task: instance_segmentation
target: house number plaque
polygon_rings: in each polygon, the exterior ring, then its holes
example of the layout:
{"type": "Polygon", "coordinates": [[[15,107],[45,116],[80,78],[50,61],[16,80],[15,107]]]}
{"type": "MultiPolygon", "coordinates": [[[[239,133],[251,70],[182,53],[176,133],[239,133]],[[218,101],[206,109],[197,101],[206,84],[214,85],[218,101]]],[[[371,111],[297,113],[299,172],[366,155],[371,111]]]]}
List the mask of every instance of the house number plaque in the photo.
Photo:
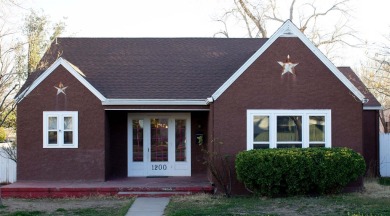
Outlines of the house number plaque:
{"type": "Polygon", "coordinates": [[[152,170],[167,170],[167,165],[158,164],[156,165],[152,165],[152,170]]]}

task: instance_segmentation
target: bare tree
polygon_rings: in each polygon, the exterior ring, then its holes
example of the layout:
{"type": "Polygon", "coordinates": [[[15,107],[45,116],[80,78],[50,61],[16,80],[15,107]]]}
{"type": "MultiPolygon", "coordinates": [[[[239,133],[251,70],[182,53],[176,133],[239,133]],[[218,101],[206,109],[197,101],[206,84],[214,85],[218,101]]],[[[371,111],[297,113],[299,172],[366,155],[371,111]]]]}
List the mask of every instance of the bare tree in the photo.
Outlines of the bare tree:
{"type": "MultiPolygon", "coordinates": [[[[0,100],[0,127],[10,127],[15,128],[16,126],[15,111],[16,107],[16,103],[13,98],[20,88],[25,79],[24,60],[24,53],[23,44],[19,42],[12,43],[8,42],[14,40],[6,37],[10,35],[5,34],[0,32],[0,100]]],[[[16,162],[16,145],[17,144],[13,143],[8,146],[5,146],[0,149],[4,150],[0,153],[0,156],[11,159],[16,162]]]]}
{"type": "Polygon", "coordinates": [[[0,157],[1,157],[12,160],[13,161],[16,163],[17,163],[17,159],[16,142],[13,142],[8,145],[2,147],[0,150],[3,150],[1,151],[0,152],[0,157]]]}
{"type": "Polygon", "coordinates": [[[24,70],[23,66],[24,58],[24,53],[23,44],[17,40],[15,36],[17,32],[14,28],[10,28],[10,22],[7,16],[13,7],[21,7],[16,0],[0,0],[0,7],[1,13],[0,22],[0,127],[7,126],[7,127],[14,126],[14,124],[6,121],[12,116],[16,116],[14,111],[16,106],[13,100],[13,97],[19,89],[24,80],[23,76],[24,70]]]}
{"type": "MultiPolygon", "coordinates": [[[[13,96],[18,90],[20,86],[20,76],[19,72],[20,67],[16,66],[18,61],[23,59],[22,51],[23,49],[22,44],[17,41],[14,37],[16,30],[9,28],[9,15],[13,13],[13,8],[20,8],[20,3],[16,0],[0,0],[0,127],[5,125],[7,119],[9,119],[9,116],[14,114],[14,112],[16,105],[13,100],[13,96]]],[[[1,191],[1,186],[0,189],[0,206],[2,206],[1,191]]],[[[8,150],[8,147],[1,148],[8,150]]]]}
{"type": "Polygon", "coordinates": [[[298,27],[317,47],[321,48],[323,52],[328,55],[338,48],[345,45],[349,46],[353,46],[361,43],[354,30],[349,26],[350,12],[348,5],[349,0],[322,1],[308,0],[292,0],[288,1],[268,0],[234,0],[234,8],[224,13],[217,21],[221,22],[224,26],[224,30],[216,34],[228,37],[232,34],[226,31],[230,20],[235,20],[234,24],[242,25],[247,37],[254,37],[267,38],[270,27],[275,26],[279,26],[288,19],[295,23],[298,27]]]}
{"type": "Polygon", "coordinates": [[[362,66],[361,73],[362,81],[366,84],[368,89],[373,93],[382,104],[386,108],[390,108],[390,100],[389,102],[390,96],[390,39],[387,38],[388,44],[383,44],[370,49],[375,52],[367,52],[368,60],[362,66]]]}
{"type": "Polygon", "coordinates": [[[388,110],[390,110],[390,41],[389,37],[385,37],[385,42],[380,44],[376,44],[370,45],[366,53],[367,61],[363,63],[360,69],[360,74],[361,80],[366,84],[367,88],[378,100],[382,105],[384,109],[380,113],[380,120],[383,127],[385,133],[390,133],[390,114],[388,110]]]}
{"type": "MultiPolygon", "coordinates": [[[[13,98],[29,75],[31,73],[35,70],[40,59],[52,41],[62,33],[64,32],[66,26],[63,21],[58,22],[53,25],[50,25],[49,17],[42,13],[41,14],[31,10],[29,15],[25,18],[25,22],[23,28],[23,32],[18,32],[15,30],[5,28],[6,25],[8,20],[3,17],[0,18],[0,27],[3,26],[4,28],[0,28],[0,127],[5,126],[9,127],[12,126],[16,127],[16,120],[15,115],[16,103],[13,98]],[[17,40],[15,37],[16,33],[24,33],[25,39],[23,40],[17,40]],[[26,52],[25,47],[28,47],[26,52]]],[[[11,145],[3,148],[4,155],[8,158],[16,162],[16,142],[11,145]]],[[[9,4],[13,5],[16,4],[15,0],[0,0],[0,9],[8,9],[9,4]],[[2,5],[5,1],[8,5],[2,5]]]]}

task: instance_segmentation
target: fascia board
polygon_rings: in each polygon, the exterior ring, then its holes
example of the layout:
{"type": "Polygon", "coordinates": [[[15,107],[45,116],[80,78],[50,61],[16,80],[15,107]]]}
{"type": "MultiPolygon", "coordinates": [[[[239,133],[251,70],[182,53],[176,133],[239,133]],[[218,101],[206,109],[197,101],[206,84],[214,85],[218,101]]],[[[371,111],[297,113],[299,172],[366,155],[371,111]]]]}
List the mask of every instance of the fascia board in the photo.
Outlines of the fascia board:
{"type": "Polygon", "coordinates": [[[265,52],[279,36],[280,35],[285,31],[285,25],[283,25],[277,30],[275,34],[271,37],[245,62],[220,88],[218,88],[212,95],[213,100],[215,100],[224,93],[225,90],[237,80],[239,76],[251,66],[253,62],[265,52]]]}
{"type": "Polygon", "coordinates": [[[63,63],[62,65],[77,79],[90,91],[102,102],[106,100],[106,98],[95,88],[83,77],[85,76],[78,68],[74,68],[73,65],[64,59],[63,58],[63,63]]]}
{"type": "Polygon", "coordinates": [[[225,90],[232,85],[235,80],[252,65],[254,61],[260,57],[274,42],[277,38],[282,37],[298,37],[329,69],[358,99],[363,103],[365,98],[363,94],[343,75],[317,47],[298,29],[289,19],[266,41],[267,42],[254,53],[233,75],[219,88],[212,94],[212,98],[215,100],[224,93],[225,90]]]}
{"type": "Polygon", "coordinates": [[[356,86],[352,84],[349,79],[347,79],[331,61],[305,36],[295,25],[291,23],[291,29],[292,33],[298,37],[315,55],[319,58],[321,62],[323,62],[342,83],[363,103],[366,101],[364,95],[358,90],[356,86]]]}
{"type": "Polygon", "coordinates": [[[101,105],[207,105],[208,103],[207,99],[187,99],[189,100],[183,99],[179,100],[173,99],[107,99],[101,103],[103,104],[101,105]]]}
{"type": "Polygon", "coordinates": [[[363,106],[363,110],[383,110],[383,107],[381,106],[363,106]]]}
{"type": "Polygon", "coordinates": [[[38,78],[34,80],[32,84],[25,89],[19,96],[15,98],[15,101],[18,103],[25,97],[33,90],[49,75],[61,64],[62,58],[60,57],[51,65],[49,67],[46,71],[41,74],[38,78]]]}
{"type": "Polygon", "coordinates": [[[16,98],[14,99],[19,103],[25,97],[33,90],[44,80],[57,68],[61,65],[69,72],[78,80],[100,100],[105,102],[106,98],[103,95],[92,86],[69,62],[64,59],[60,57],[45,71],[28,87],[16,98]]]}

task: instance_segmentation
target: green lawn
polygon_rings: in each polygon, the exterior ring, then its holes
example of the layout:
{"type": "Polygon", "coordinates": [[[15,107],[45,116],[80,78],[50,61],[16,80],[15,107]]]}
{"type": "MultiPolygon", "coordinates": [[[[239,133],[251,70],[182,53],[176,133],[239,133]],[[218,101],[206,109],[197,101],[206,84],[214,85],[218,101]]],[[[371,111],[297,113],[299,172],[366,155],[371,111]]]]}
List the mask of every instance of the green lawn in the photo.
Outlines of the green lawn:
{"type": "MultiPolygon", "coordinates": [[[[199,195],[188,196],[172,197],[165,211],[165,215],[172,216],[237,215],[284,215],[288,216],[305,215],[339,215],[362,216],[390,215],[390,186],[379,185],[377,181],[369,181],[365,183],[365,192],[344,194],[328,196],[307,197],[270,198],[250,196],[238,196],[230,198],[203,194],[199,195]]],[[[84,216],[124,216],[135,199],[122,198],[100,197],[88,197],[90,198],[70,199],[3,199],[3,206],[0,206],[0,215],[17,216],[54,216],[67,215],[71,216],[75,215],[84,216]]]]}
{"type": "Polygon", "coordinates": [[[291,216],[298,215],[348,215],[359,216],[390,215],[390,186],[379,186],[376,182],[373,186],[368,186],[365,192],[359,193],[353,193],[329,196],[309,197],[270,198],[249,196],[245,197],[235,197],[231,198],[219,197],[208,195],[200,195],[188,197],[178,197],[172,198],[165,212],[167,216],[224,215],[287,215],[291,216]]]}
{"type": "Polygon", "coordinates": [[[9,216],[77,216],[124,216],[135,199],[114,198],[100,197],[89,197],[91,198],[69,199],[3,199],[3,206],[0,205],[0,215],[9,216]]]}

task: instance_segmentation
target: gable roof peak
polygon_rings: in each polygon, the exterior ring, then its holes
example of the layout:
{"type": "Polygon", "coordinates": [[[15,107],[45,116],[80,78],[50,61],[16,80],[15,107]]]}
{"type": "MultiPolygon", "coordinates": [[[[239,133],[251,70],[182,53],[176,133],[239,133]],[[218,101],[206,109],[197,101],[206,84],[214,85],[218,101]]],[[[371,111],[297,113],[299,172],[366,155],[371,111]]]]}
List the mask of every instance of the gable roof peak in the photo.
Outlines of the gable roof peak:
{"type": "Polygon", "coordinates": [[[297,36],[294,32],[294,31],[299,30],[293,23],[292,21],[288,19],[284,23],[281,27],[282,31],[281,32],[280,37],[297,37],[297,36]]]}
{"type": "Polygon", "coordinates": [[[62,66],[71,74],[78,80],[89,90],[101,101],[105,101],[106,99],[100,92],[95,89],[95,87],[90,84],[85,78],[85,74],[76,66],[72,64],[68,61],[65,59],[61,57],[60,57],[41,74],[29,85],[20,93],[15,97],[15,101],[18,103],[22,100],[44,80],[60,66],[62,66]]]}
{"type": "Polygon", "coordinates": [[[348,88],[362,103],[366,103],[367,101],[365,97],[356,86],[353,85],[338,69],[306,36],[300,30],[291,20],[286,20],[279,28],[263,45],[230,77],[220,88],[215,91],[212,97],[215,100],[223,94],[223,93],[241,74],[245,72],[247,68],[251,65],[280,37],[297,37],[312,51],[314,55],[318,57],[327,68],[348,88]]]}

